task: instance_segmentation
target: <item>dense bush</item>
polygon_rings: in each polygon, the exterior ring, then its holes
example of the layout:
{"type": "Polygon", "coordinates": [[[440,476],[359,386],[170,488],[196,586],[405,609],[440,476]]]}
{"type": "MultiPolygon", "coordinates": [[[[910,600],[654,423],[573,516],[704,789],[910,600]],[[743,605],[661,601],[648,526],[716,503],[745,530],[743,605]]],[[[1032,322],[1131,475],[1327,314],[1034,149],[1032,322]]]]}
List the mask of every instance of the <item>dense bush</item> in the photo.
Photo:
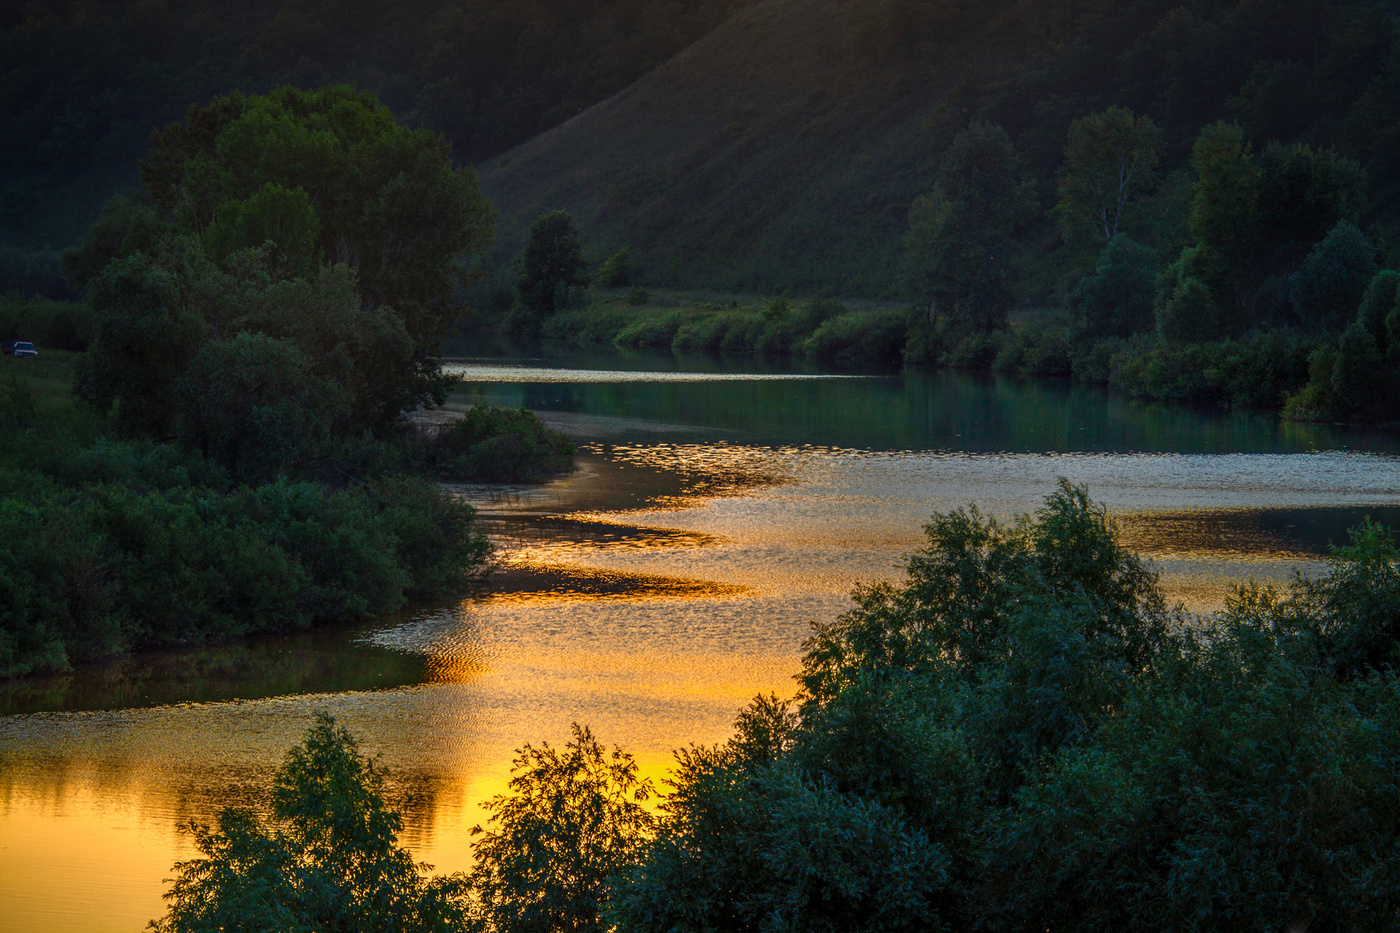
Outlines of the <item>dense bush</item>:
{"type": "Polygon", "coordinates": [[[91,330],[91,316],[87,306],[78,303],[41,298],[22,298],[18,292],[9,292],[0,297],[0,340],[29,339],[41,350],[50,349],[75,351],[85,349],[91,330]]]}
{"type": "Polygon", "coordinates": [[[232,487],[220,470],[165,445],[103,444],[85,448],[27,442],[19,457],[26,467],[0,466],[0,532],[8,544],[0,556],[0,677],[69,668],[72,664],[142,648],[205,643],[256,632],[288,631],[323,622],[365,617],[398,608],[408,598],[461,586],[484,565],[490,546],[475,528],[472,509],[431,483],[393,477],[343,489],[287,480],[256,487],[232,487]]]}
{"type": "Polygon", "coordinates": [[[554,475],[572,469],[573,446],[566,436],[545,426],[533,411],[480,405],[468,410],[462,418],[445,425],[423,427],[416,438],[407,441],[410,466],[445,479],[464,482],[540,482],[554,475]]]}

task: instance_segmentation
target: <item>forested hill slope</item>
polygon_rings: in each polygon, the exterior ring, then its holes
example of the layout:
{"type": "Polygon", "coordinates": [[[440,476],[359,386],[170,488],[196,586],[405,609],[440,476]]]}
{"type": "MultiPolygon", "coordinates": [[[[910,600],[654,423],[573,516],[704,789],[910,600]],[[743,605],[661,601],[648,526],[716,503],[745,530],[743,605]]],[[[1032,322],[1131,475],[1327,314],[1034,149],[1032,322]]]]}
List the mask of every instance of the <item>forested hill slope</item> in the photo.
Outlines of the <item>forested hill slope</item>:
{"type": "Polygon", "coordinates": [[[1190,149],[1203,127],[1220,120],[1238,122],[1256,153],[1272,140],[1334,149],[1358,161],[1368,172],[1368,198],[1357,219],[1385,248],[1393,238],[1386,228],[1400,172],[1400,57],[1396,50],[1396,4],[1379,0],[1242,0],[1232,3],[1185,3],[1180,0],[948,0],[765,0],[746,9],[623,92],[481,167],[484,189],[502,213],[499,255],[511,255],[534,216],[551,208],[569,208],[597,252],[625,243],[633,246],[644,279],[672,284],[808,290],[827,286],[847,294],[897,295],[900,245],[912,199],[932,185],[942,154],[958,131],[978,121],[1004,126],[1011,135],[1032,205],[1018,227],[1017,252],[1024,279],[1048,296],[1064,276],[1053,271],[1064,249],[1055,215],[1056,179],[1071,121],[1117,104],[1149,116],[1161,129],[1159,202],[1142,214],[1160,229],[1134,233],[1166,256],[1183,246],[1190,149]]]}

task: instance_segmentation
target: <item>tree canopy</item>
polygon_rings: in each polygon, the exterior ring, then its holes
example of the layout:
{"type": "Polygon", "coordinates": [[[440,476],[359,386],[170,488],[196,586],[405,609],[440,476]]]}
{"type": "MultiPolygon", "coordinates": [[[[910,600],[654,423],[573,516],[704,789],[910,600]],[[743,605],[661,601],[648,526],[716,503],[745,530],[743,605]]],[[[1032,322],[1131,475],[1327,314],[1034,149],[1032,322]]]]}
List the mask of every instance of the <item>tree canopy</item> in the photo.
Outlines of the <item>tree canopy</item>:
{"type": "Polygon", "coordinates": [[[270,440],[296,422],[278,449],[250,454],[249,472],[263,474],[312,451],[319,439],[386,432],[410,407],[440,401],[446,384],[436,360],[438,341],[460,311],[451,302],[461,257],[481,251],[489,243],[495,218],[469,169],[453,167],[447,143],[437,133],[405,127],[371,96],[340,86],[309,92],[284,87],[263,98],[235,93],[189,109],[184,120],[154,135],[151,153],[141,166],[146,195],[106,212],[85,246],[69,254],[68,268],[88,289],[94,314],[94,339],[80,376],[81,395],[134,429],[158,436],[178,435],[208,453],[218,454],[227,447],[216,436],[232,437],[246,427],[270,440]],[[216,412],[207,394],[217,386],[223,392],[240,385],[239,401],[216,412]]]}

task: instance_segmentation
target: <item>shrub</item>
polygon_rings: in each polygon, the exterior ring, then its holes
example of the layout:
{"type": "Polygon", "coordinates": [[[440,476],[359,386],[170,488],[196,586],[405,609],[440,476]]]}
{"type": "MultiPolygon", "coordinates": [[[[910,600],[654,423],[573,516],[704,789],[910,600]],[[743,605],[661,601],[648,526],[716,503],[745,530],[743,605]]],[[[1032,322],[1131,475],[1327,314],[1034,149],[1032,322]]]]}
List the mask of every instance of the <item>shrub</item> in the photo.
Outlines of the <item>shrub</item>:
{"type": "Polygon", "coordinates": [[[615,335],[614,344],[620,348],[645,349],[670,348],[678,331],[685,321],[684,315],[677,311],[672,311],[660,314],[641,314],[615,335]]]}
{"type": "Polygon", "coordinates": [[[904,348],[908,335],[908,322],[905,313],[893,311],[875,311],[871,312],[847,312],[826,320],[808,337],[802,342],[800,348],[803,355],[815,360],[849,366],[865,365],[888,366],[902,362],[904,348]]]}
{"type": "Polygon", "coordinates": [[[430,429],[420,455],[424,467],[442,478],[465,482],[540,482],[558,473],[572,469],[573,445],[563,433],[547,429],[533,411],[486,406],[470,409],[462,419],[440,428],[430,429]]]}
{"type": "Polygon", "coordinates": [[[597,284],[606,287],[628,286],[634,273],[631,256],[632,251],[630,246],[623,246],[609,257],[601,266],[595,278],[597,284]]]}
{"type": "Polygon", "coordinates": [[[601,933],[611,928],[602,918],[625,871],[638,859],[655,821],[642,805],[652,794],[651,781],[638,778],[634,758],[617,748],[607,753],[587,728],[574,723],[572,739],[561,749],[526,745],[517,752],[508,786],[511,793],[484,804],[491,813],[486,830],[477,825],[472,832],[482,836],[473,846],[477,864],[470,879],[482,927],[488,933],[532,933],[551,929],[601,933]]]}
{"type": "Polygon", "coordinates": [[[1065,297],[1077,333],[1095,339],[1111,336],[1127,336],[1152,329],[1154,323],[1152,298],[1156,274],[1156,258],[1153,251],[1120,234],[1114,237],[1104,248],[1099,256],[1095,273],[1081,280],[1065,297]]]}
{"type": "Polygon", "coordinates": [[[1369,239],[1355,226],[1344,220],[1338,222],[1328,235],[1312,249],[1292,279],[1292,284],[1296,311],[1303,326],[1311,330],[1332,333],[1340,331],[1355,315],[1369,285],[1376,273],[1375,248],[1369,239]]]}

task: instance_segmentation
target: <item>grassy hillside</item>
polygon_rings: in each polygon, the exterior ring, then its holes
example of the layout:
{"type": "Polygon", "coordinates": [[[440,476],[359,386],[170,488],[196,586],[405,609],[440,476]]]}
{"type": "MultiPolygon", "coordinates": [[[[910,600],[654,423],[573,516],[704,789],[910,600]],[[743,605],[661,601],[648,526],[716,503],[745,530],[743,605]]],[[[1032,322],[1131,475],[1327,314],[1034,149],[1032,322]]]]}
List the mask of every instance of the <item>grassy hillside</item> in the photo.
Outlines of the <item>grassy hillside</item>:
{"type": "Polygon", "coordinates": [[[746,9],[626,90],[482,166],[483,188],[503,214],[496,255],[509,260],[536,214],[561,207],[572,211],[596,255],[630,243],[645,283],[768,291],[833,289],[845,295],[897,296],[898,259],[911,201],[932,186],[943,153],[957,132],[979,121],[1007,128],[1035,203],[1016,235],[1022,300],[1047,301],[1092,268],[1093,251],[1065,249],[1054,214],[1057,175],[1071,121],[1117,104],[1149,116],[1162,130],[1160,197],[1140,211],[1151,230],[1132,233],[1165,257],[1183,246],[1191,148],[1202,128],[1222,119],[1240,123],[1255,153],[1272,140],[1334,149],[1359,162],[1369,173],[1370,197],[1360,222],[1387,248],[1400,171],[1390,140],[1400,133],[1395,4],[1384,0],[1243,0],[1222,4],[1186,4],[1164,0],[1031,2],[1023,0],[936,4],[899,0],[765,0],[746,9]]]}
{"type": "Polygon", "coordinates": [[[889,263],[905,228],[909,203],[933,178],[935,134],[925,124],[947,77],[919,66],[922,57],[871,32],[865,5],[826,0],[768,0],[747,10],[621,93],[481,167],[483,189],[502,214],[498,251],[512,255],[534,215],[560,206],[574,213],[591,244],[633,244],[644,280],[728,288],[829,285],[848,293],[877,294],[891,289],[889,263]]]}

